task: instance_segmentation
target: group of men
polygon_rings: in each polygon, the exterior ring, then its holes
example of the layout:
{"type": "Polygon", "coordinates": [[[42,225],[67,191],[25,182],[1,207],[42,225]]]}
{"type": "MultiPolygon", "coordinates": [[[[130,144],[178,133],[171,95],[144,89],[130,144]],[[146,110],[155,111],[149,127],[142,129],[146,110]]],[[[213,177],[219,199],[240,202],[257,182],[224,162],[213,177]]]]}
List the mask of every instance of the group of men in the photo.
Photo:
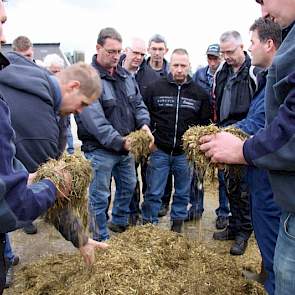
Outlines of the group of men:
{"type": "MultiPolygon", "coordinates": [[[[219,240],[235,240],[229,252],[234,255],[243,255],[253,228],[262,257],[263,282],[268,294],[294,294],[292,274],[294,267],[294,203],[290,197],[292,192],[294,163],[292,149],[294,129],[293,111],[294,89],[294,40],[295,0],[256,0],[262,7],[263,18],[257,20],[250,28],[252,61],[244,49],[240,34],[234,30],[222,33],[219,44],[211,44],[207,51],[208,67],[198,72],[191,79],[189,56],[185,49],[177,48],[172,52],[169,65],[163,58],[168,49],[165,41],[159,34],[151,38],[148,47],[150,58],[144,59],[146,52],[144,41],[135,38],[122,56],[122,38],[114,28],[105,28],[99,33],[91,67],[81,63],[69,67],[55,76],[51,75],[17,52],[1,58],[0,89],[4,97],[0,99],[0,127],[1,155],[0,174],[1,212],[0,219],[1,257],[5,246],[5,234],[33,220],[54,203],[57,188],[49,178],[35,184],[30,184],[29,175],[14,155],[32,172],[50,156],[56,159],[63,150],[61,136],[64,130],[59,123],[64,116],[74,112],[83,151],[92,164],[94,175],[89,191],[89,207],[93,240],[89,238],[82,232],[78,220],[67,212],[60,212],[66,222],[57,221],[55,225],[67,239],[72,241],[89,263],[93,261],[94,248],[105,248],[106,244],[98,242],[109,239],[108,227],[115,232],[125,232],[130,222],[130,212],[138,215],[139,199],[136,190],[136,164],[129,153],[131,143],[127,136],[130,132],[139,129],[145,130],[151,139],[151,153],[147,162],[141,163],[144,177],[144,198],[142,206],[142,223],[158,224],[162,209],[167,210],[167,204],[162,198],[169,189],[169,174],[174,176],[174,192],[171,208],[171,230],[181,232],[184,220],[201,216],[203,209],[203,192],[191,186],[193,175],[181,146],[181,136],[192,125],[209,124],[210,117],[220,127],[232,125],[252,136],[244,142],[225,132],[201,138],[201,148],[213,162],[244,164],[239,179],[231,170],[225,174],[219,170],[219,187],[220,205],[217,211],[216,227],[224,230],[214,233],[213,238],[219,240]],[[116,183],[111,222],[106,222],[112,176],[116,183]],[[38,122],[35,128],[26,128],[27,122],[17,115],[20,107],[31,115],[32,122],[38,122]],[[11,97],[22,97],[24,103],[20,106],[14,103],[11,97]],[[42,81],[27,89],[26,85],[31,85],[30,78],[42,81]],[[281,30],[283,26],[283,41],[281,45],[281,30]],[[47,136],[42,143],[40,134],[47,136]],[[13,142],[14,132],[15,128],[16,147],[13,142]],[[187,211],[189,201],[193,207],[187,211]],[[228,210],[226,194],[230,205],[228,210]]],[[[1,294],[5,281],[5,260],[1,259],[1,294]]],[[[70,175],[58,167],[56,171],[70,183],[70,175]]],[[[1,25],[6,21],[5,9],[1,0],[1,25]]],[[[58,198],[68,194],[66,189],[58,198]]]]}

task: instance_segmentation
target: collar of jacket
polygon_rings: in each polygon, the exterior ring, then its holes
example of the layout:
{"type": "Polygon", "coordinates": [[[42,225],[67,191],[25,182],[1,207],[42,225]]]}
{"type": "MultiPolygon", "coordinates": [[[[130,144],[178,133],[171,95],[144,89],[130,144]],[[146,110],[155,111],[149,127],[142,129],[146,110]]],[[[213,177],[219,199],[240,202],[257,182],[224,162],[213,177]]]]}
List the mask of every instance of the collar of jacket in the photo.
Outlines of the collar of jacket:
{"type": "Polygon", "coordinates": [[[0,70],[1,70],[10,64],[9,60],[0,52],[0,70]]]}
{"type": "Polygon", "coordinates": [[[295,21],[292,23],[287,27],[283,29],[282,30],[282,40],[284,40],[290,31],[293,27],[295,23],[295,21]]]}
{"type": "Polygon", "coordinates": [[[181,84],[177,84],[174,79],[172,74],[170,72],[166,78],[169,83],[174,84],[178,86],[180,85],[180,86],[184,85],[189,84],[192,82],[192,78],[188,75],[187,74],[187,78],[185,82],[181,84]]]}
{"type": "MultiPolygon", "coordinates": [[[[112,76],[110,75],[108,71],[97,62],[97,55],[95,54],[92,59],[92,63],[91,63],[94,68],[99,71],[100,75],[101,78],[104,79],[113,80],[117,80],[112,76]]],[[[119,64],[118,64],[115,70],[116,74],[120,77],[124,79],[128,78],[127,77],[127,70],[126,70],[119,64]]]]}

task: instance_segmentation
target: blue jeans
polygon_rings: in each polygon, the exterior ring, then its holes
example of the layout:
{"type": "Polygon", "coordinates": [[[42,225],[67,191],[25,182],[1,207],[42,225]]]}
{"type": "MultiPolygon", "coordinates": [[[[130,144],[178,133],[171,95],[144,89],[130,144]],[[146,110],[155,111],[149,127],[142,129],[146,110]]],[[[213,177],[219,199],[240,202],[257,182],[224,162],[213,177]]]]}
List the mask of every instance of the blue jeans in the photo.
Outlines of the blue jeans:
{"type": "Polygon", "coordinates": [[[147,187],[142,208],[142,213],[143,221],[158,224],[158,215],[161,205],[161,197],[163,196],[169,173],[170,170],[174,177],[174,186],[175,190],[171,210],[171,220],[184,220],[187,216],[187,206],[189,201],[190,183],[191,179],[190,174],[190,169],[185,154],[173,156],[158,149],[150,155],[148,164],[146,177],[147,187]]]}
{"type": "Polygon", "coordinates": [[[248,181],[251,199],[250,197],[251,207],[252,223],[257,243],[261,253],[264,268],[267,274],[267,277],[264,283],[265,288],[269,295],[273,295],[275,288],[275,277],[273,267],[273,263],[276,244],[279,230],[281,211],[279,207],[274,200],[272,191],[267,172],[264,170],[253,167],[248,167],[248,181]]]}
{"type": "Polygon", "coordinates": [[[70,124],[67,128],[66,134],[67,138],[67,151],[69,154],[73,154],[74,152],[74,147],[73,138],[71,130],[71,126],[70,124]]]}
{"type": "Polygon", "coordinates": [[[275,250],[274,262],[275,282],[275,295],[295,295],[295,279],[294,281],[295,273],[295,214],[293,213],[283,212],[281,217],[279,233],[275,250]]]}
{"type": "Polygon", "coordinates": [[[13,251],[11,247],[9,236],[6,232],[5,236],[6,242],[5,240],[4,256],[8,261],[10,263],[12,263],[15,255],[14,255],[13,251]]]}
{"type": "Polygon", "coordinates": [[[109,234],[107,228],[106,208],[108,207],[108,198],[110,194],[110,186],[111,176],[113,175],[116,185],[116,189],[112,212],[112,223],[119,225],[128,226],[129,206],[136,185],[135,164],[133,158],[129,155],[117,155],[105,150],[98,149],[92,152],[85,153],[86,158],[90,160],[94,173],[94,178],[90,185],[89,192],[89,210],[92,221],[90,224],[91,228],[90,229],[93,233],[93,238],[96,240],[105,240],[109,238],[109,234]]]}
{"type": "MultiPolygon", "coordinates": [[[[204,189],[199,189],[196,183],[197,183],[197,177],[195,173],[194,172],[192,179],[190,198],[190,202],[192,206],[189,210],[193,210],[198,214],[202,214],[204,210],[204,189]]],[[[224,172],[220,170],[218,170],[219,190],[219,206],[215,211],[216,215],[219,216],[228,217],[230,211],[229,208],[228,199],[225,184],[224,176],[224,172]]]]}

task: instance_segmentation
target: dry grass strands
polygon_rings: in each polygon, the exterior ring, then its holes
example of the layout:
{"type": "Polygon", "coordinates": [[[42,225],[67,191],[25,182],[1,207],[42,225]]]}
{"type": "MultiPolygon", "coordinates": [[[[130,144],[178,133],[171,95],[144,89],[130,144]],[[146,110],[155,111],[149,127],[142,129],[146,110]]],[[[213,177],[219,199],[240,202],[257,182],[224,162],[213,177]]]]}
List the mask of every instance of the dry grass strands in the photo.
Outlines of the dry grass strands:
{"type": "Polygon", "coordinates": [[[132,132],[126,137],[131,140],[131,147],[130,151],[133,155],[135,159],[136,163],[140,161],[142,157],[147,158],[150,152],[149,147],[150,142],[151,144],[151,139],[145,130],[138,130],[133,132],[132,132]]]}
{"type": "Polygon", "coordinates": [[[111,247],[106,251],[97,251],[96,262],[92,268],[87,269],[78,255],[61,255],[48,258],[24,268],[19,271],[13,287],[14,294],[38,295],[42,294],[53,295],[133,295],[210,295],[233,295],[265,294],[262,287],[257,284],[246,282],[242,277],[239,269],[231,257],[216,253],[198,242],[190,241],[182,236],[150,225],[132,228],[110,240],[111,247]]]}
{"type": "MultiPolygon", "coordinates": [[[[202,183],[205,176],[210,182],[215,177],[216,173],[215,173],[217,166],[216,164],[211,162],[200,149],[199,139],[205,135],[210,135],[215,134],[222,131],[228,132],[238,137],[243,140],[247,139],[249,136],[241,130],[232,126],[229,126],[225,128],[218,128],[216,125],[212,124],[207,126],[194,126],[190,128],[184,133],[183,138],[183,148],[186,154],[189,161],[194,167],[197,171],[199,180],[202,183]]],[[[240,165],[230,165],[230,169],[234,169],[235,173],[239,174],[240,165]]],[[[229,165],[225,165],[225,170],[229,170],[229,165]]]]}
{"type": "Polygon", "coordinates": [[[84,227],[86,228],[88,223],[87,196],[87,190],[89,186],[90,182],[92,178],[92,168],[89,161],[84,158],[81,153],[77,152],[72,155],[64,154],[60,160],[50,160],[44,164],[38,169],[37,174],[35,181],[38,181],[45,178],[49,178],[55,183],[56,187],[60,190],[64,186],[63,179],[60,175],[55,173],[54,167],[58,166],[62,167],[70,173],[72,177],[72,181],[71,190],[67,199],[61,200],[62,199],[57,199],[53,207],[48,210],[46,214],[46,220],[50,222],[50,221],[55,219],[59,208],[67,207],[77,215],[82,221],[84,227]]]}

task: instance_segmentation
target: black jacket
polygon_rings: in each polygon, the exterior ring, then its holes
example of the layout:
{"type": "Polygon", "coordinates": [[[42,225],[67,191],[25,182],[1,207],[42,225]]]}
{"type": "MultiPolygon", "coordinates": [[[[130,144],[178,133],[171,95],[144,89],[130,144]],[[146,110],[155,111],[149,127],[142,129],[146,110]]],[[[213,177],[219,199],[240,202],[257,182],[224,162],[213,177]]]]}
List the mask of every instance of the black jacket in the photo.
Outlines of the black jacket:
{"type": "Polygon", "coordinates": [[[256,89],[256,80],[255,75],[260,69],[251,67],[251,60],[247,53],[245,53],[245,61],[237,73],[232,86],[231,91],[230,111],[228,117],[222,120],[220,118],[220,111],[221,103],[225,86],[227,84],[228,78],[231,74],[231,67],[226,62],[221,65],[217,71],[215,75],[215,85],[214,90],[215,105],[217,124],[221,126],[227,126],[232,124],[245,118],[248,112],[251,100],[256,89]]]}
{"type": "Polygon", "coordinates": [[[209,102],[204,91],[200,87],[195,84],[189,76],[187,78],[187,82],[181,85],[176,84],[171,74],[148,86],[144,100],[150,112],[153,133],[157,147],[167,153],[171,153],[175,155],[183,153],[182,144],[182,136],[187,129],[194,125],[203,125],[209,123],[210,111],[209,102]]]}

